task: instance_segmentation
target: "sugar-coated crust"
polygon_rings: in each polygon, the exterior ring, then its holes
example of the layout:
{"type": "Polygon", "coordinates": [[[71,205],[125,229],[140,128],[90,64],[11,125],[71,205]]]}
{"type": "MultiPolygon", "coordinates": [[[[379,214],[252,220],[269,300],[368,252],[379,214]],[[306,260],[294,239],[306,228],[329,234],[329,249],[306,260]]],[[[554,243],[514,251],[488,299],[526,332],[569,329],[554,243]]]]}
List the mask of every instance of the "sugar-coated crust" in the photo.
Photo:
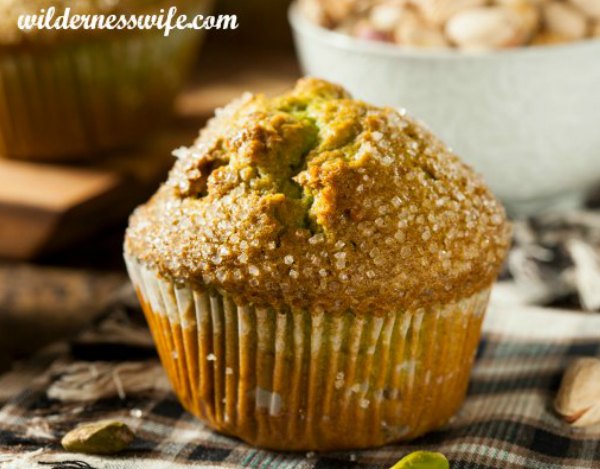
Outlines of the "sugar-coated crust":
{"type": "Polygon", "coordinates": [[[390,108],[379,108],[351,98],[342,88],[318,79],[301,79],[292,92],[276,98],[247,95],[218,112],[191,147],[175,151],[178,159],[167,181],[151,199],[132,214],[125,242],[126,253],[176,281],[202,284],[228,292],[239,302],[271,307],[376,314],[456,301],[488,287],[495,279],[509,245],[509,229],[504,210],[477,175],[420,124],[390,108]]]}

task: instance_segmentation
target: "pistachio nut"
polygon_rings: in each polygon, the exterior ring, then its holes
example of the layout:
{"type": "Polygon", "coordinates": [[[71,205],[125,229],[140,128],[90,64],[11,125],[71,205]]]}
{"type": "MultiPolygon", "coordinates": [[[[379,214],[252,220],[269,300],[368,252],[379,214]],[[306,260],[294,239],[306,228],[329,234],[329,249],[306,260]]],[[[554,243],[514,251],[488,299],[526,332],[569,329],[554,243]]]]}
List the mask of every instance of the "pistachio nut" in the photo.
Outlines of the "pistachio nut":
{"type": "Polygon", "coordinates": [[[561,35],[543,30],[534,35],[531,41],[531,45],[546,46],[560,44],[570,42],[569,38],[567,38],[561,35]]]}
{"type": "Polygon", "coordinates": [[[450,469],[449,463],[445,456],[441,453],[437,452],[423,451],[416,451],[406,456],[389,469],[450,469]]]}
{"type": "Polygon", "coordinates": [[[360,20],[352,26],[352,33],[355,37],[363,39],[371,40],[380,41],[386,42],[390,40],[390,35],[387,33],[376,28],[367,20],[360,20]]]}
{"type": "Polygon", "coordinates": [[[585,15],[579,9],[568,3],[554,1],[542,6],[542,15],[546,31],[568,38],[570,40],[577,40],[585,37],[588,30],[588,21],[585,15]]]}
{"type": "Polygon", "coordinates": [[[445,31],[449,39],[460,48],[469,49],[489,49],[513,47],[523,44],[527,38],[528,32],[522,19],[511,8],[504,6],[486,6],[463,11],[452,17],[446,25],[445,31]]]}
{"type": "Polygon", "coordinates": [[[428,23],[419,15],[415,11],[407,10],[402,17],[400,22],[394,30],[394,39],[396,43],[407,46],[422,47],[445,47],[449,45],[443,33],[438,27],[428,23]]]}
{"type": "Polygon", "coordinates": [[[478,7],[483,6],[487,3],[486,0],[413,0],[413,3],[417,10],[420,12],[427,22],[440,26],[444,25],[449,19],[451,17],[462,11],[478,7]]]}
{"type": "Polygon", "coordinates": [[[573,5],[584,13],[589,17],[596,20],[600,20],[600,0],[570,0],[573,5]]]}
{"type": "Polygon", "coordinates": [[[92,454],[113,454],[125,449],[131,444],[134,439],[134,434],[127,425],[119,421],[113,420],[101,420],[103,421],[81,424],[69,432],[62,438],[61,443],[64,449],[68,451],[92,454]]]}
{"type": "Polygon", "coordinates": [[[564,374],[555,403],[555,410],[568,422],[574,426],[581,427],[600,423],[600,358],[586,357],[577,359],[569,365],[564,374]]]}
{"type": "Polygon", "coordinates": [[[402,17],[406,9],[406,2],[403,0],[389,0],[376,5],[370,10],[369,17],[370,21],[375,28],[381,31],[392,32],[396,26],[400,23],[402,17]]]}
{"type": "Polygon", "coordinates": [[[535,33],[538,29],[541,21],[540,9],[528,0],[504,0],[502,4],[516,15],[521,22],[525,36],[524,40],[529,40],[535,33]]]}

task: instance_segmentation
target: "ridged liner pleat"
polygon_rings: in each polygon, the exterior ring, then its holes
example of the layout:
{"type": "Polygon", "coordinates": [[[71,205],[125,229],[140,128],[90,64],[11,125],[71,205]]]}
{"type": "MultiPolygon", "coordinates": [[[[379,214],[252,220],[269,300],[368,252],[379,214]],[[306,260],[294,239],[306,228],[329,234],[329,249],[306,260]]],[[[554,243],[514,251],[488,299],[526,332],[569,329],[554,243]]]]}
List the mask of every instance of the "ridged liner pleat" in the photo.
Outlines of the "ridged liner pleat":
{"type": "MultiPolygon", "coordinates": [[[[55,44],[41,44],[5,49],[0,60],[0,155],[21,159],[57,159],[80,158],[87,153],[100,151],[132,143],[155,128],[169,116],[175,94],[179,90],[196,54],[202,31],[186,30],[173,32],[169,37],[164,37],[161,31],[148,31],[107,34],[90,32],[90,36],[79,40],[57,40],[55,44]]],[[[193,9],[205,12],[208,1],[197,1],[193,9]]]]}
{"type": "Polygon", "coordinates": [[[411,439],[444,424],[456,411],[463,400],[489,294],[489,289],[445,307],[377,316],[317,313],[295,310],[282,312],[250,305],[236,305],[231,298],[212,289],[175,284],[128,258],[128,268],[153,334],[160,357],[175,390],[184,407],[217,430],[263,447],[287,450],[330,450],[371,447],[394,441],[411,439]]]}

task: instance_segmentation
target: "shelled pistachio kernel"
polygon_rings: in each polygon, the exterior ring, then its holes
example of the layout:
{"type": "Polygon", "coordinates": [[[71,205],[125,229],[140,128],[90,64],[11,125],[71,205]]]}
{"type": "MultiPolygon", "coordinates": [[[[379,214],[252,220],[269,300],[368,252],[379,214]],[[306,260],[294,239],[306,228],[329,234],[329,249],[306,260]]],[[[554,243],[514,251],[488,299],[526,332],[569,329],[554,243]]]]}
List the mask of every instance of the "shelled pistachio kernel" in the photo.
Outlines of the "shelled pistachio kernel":
{"type": "Polygon", "coordinates": [[[113,454],[121,451],[127,448],[133,441],[135,437],[134,434],[128,426],[120,421],[112,420],[101,420],[103,421],[81,424],[69,432],[62,438],[61,443],[64,449],[68,451],[92,454],[113,454]]]}
{"type": "Polygon", "coordinates": [[[389,469],[450,469],[449,463],[445,456],[439,452],[421,451],[416,451],[404,457],[389,469]]]}

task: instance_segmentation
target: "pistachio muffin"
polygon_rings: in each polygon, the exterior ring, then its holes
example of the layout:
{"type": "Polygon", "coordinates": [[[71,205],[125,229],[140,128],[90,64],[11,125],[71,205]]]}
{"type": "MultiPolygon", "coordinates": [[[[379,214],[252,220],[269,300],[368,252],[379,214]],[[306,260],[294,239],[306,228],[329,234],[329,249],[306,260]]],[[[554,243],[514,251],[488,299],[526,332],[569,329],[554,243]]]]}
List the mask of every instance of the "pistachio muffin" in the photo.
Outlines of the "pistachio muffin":
{"type": "Polygon", "coordinates": [[[164,366],[183,406],[215,429],[262,447],[284,450],[334,450],[369,447],[414,438],[447,422],[463,401],[488,296],[510,241],[504,210],[479,177],[420,124],[393,109],[375,107],[351,98],[341,87],[317,79],[301,79],[292,92],[272,99],[248,94],[218,112],[191,147],[174,151],[177,160],[165,185],[132,215],[125,242],[125,258],[164,366]]]}
{"type": "Polygon", "coordinates": [[[0,0],[0,142],[0,157],[42,161],[82,159],[118,147],[134,144],[158,128],[169,116],[175,95],[183,83],[197,50],[202,31],[193,30],[173,31],[167,38],[161,30],[41,29],[19,30],[20,15],[40,15],[51,7],[55,8],[54,20],[64,14],[66,7],[70,8],[70,19],[77,15],[132,15],[157,14],[174,6],[187,15],[204,14],[209,10],[212,0],[0,0]]]}

